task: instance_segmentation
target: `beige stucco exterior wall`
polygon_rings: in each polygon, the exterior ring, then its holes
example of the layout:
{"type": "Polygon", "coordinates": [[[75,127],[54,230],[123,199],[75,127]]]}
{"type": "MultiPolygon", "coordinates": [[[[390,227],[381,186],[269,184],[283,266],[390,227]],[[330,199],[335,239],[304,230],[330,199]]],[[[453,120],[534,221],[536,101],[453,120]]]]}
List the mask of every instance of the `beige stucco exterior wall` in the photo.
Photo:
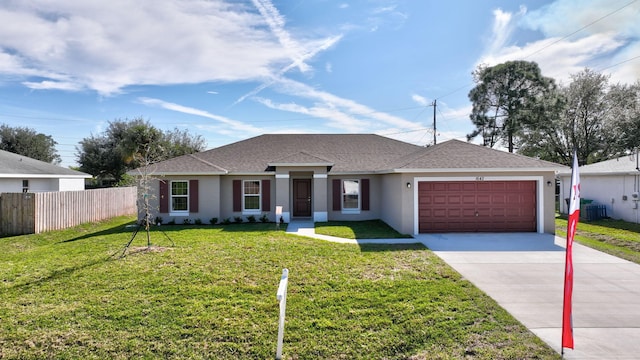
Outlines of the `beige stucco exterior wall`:
{"type": "MultiPolygon", "coordinates": [[[[261,211],[262,214],[266,214],[270,221],[275,221],[275,204],[274,200],[276,195],[276,185],[273,175],[246,175],[242,176],[239,175],[235,176],[224,176],[220,177],[220,221],[227,219],[233,220],[235,216],[242,216],[246,221],[246,217],[250,214],[244,214],[241,212],[233,212],[233,180],[271,180],[270,191],[270,207],[269,211],[261,211]]],[[[261,215],[252,214],[258,219],[261,215]]]]}
{"type": "Polygon", "coordinates": [[[380,195],[382,192],[381,175],[363,174],[359,174],[357,175],[351,175],[329,176],[327,188],[328,188],[327,196],[328,202],[328,220],[341,221],[355,221],[380,219],[381,217],[382,198],[380,195]],[[369,195],[370,203],[370,210],[366,211],[362,210],[358,213],[349,213],[333,210],[333,179],[348,180],[354,180],[369,179],[370,183],[369,195]]]}
{"type": "Polygon", "coordinates": [[[210,219],[214,217],[221,219],[220,208],[221,210],[220,189],[220,176],[174,176],[170,177],[164,177],[152,180],[150,204],[153,220],[157,216],[162,217],[164,223],[174,220],[178,224],[182,222],[186,217],[194,221],[199,218],[204,224],[208,224],[210,219]],[[199,207],[198,212],[190,212],[188,216],[172,216],[168,213],[159,213],[159,181],[165,181],[169,182],[173,180],[198,180],[199,207]]]}
{"type": "MultiPolygon", "coordinates": [[[[338,220],[351,221],[381,219],[400,232],[406,234],[415,234],[417,230],[417,181],[464,181],[475,180],[480,181],[503,180],[534,180],[537,184],[537,203],[540,208],[537,213],[538,232],[555,233],[555,174],[551,172],[523,172],[497,173],[493,172],[477,173],[473,172],[459,173],[396,173],[380,175],[367,174],[334,176],[327,175],[326,168],[320,167],[305,168],[294,167],[278,169],[276,174],[256,175],[212,176],[179,176],[162,178],[166,181],[174,180],[199,180],[199,211],[188,215],[192,220],[201,219],[203,223],[208,223],[213,216],[221,221],[227,218],[232,219],[236,216],[247,217],[240,212],[233,212],[233,180],[271,180],[270,199],[271,209],[266,213],[270,221],[276,221],[275,206],[283,206],[284,220],[288,222],[291,218],[292,181],[296,178],[312,178],[312,216],[315,221],[338,220]],[[333,211],[333,179],[365,179],[370,180],[370,211],[361,210],[358,214],[333,211]],[[409,189],[407,183],[412,184],[409,189]]],[[[158,184],[156,179],[152,193],[156,195],[150,200],[156,214],[158,210],[158,184]]],[[[168,214],[160,214],[166,223],[172,219],[168,214]]],[[[182,222],[183,218],[174,217],[176,223],[182,222]]]]}

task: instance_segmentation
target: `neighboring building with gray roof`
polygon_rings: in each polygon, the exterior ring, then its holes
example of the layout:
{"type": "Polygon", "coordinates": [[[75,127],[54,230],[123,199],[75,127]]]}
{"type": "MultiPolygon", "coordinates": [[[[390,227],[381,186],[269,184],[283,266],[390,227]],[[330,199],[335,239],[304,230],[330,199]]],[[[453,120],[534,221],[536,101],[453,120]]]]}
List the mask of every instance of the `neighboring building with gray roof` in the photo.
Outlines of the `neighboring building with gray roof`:
{"type": "MultiPolygon", "coordinates": [[[[592,204],[605,205],[607,212],[607,216],[614,218],[636,223],[640,222],[640,210],[638,204],[640,200],[640,160],[636,154],[634,154],[579,167],[581,187],[581,199],[593,200],[592,204]]],[[[567,213],[568,204],[564,200],[570,197],[571,174],[569,170],[560,174],[560,184],[561,212],[567,213]]]]}
{"type": "Polygon", "coordinates": [[[0,193],[33,192],[63,191],[84,190],[85,179],[91,178],[91,175],[77,171],[65,168],[17,154],[0,150],[0,193]]]}
{"type": "Polygon", "coordinates": [[[454,140],[429,147],[422,147],[372,134],[274,134],[255,137],[199,153],[181,156],[152,165],[146,170],[160,178],[154,185],[156,194],[155,205],[164,221],[173,219],[180,224],[184,218],[203,220],[266,215],[272,222],[281,219],[286,222],[298,219],[311,219],[315,221],[381,219],[402,233],[500,231],[528,231],[554,233],[555,206],[555,174],[567,167],[552,163],[454,140]],[[281,208],[283,213],[276,216],[276,210],[281,208]]]}

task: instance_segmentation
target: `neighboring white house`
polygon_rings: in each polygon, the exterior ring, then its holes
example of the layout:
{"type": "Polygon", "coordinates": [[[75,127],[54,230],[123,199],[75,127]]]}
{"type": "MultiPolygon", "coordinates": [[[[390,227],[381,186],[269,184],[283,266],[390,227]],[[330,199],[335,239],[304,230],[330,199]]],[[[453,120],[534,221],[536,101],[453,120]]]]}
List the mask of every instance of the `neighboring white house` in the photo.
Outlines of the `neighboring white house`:
{"type": "Polygon", "coordinates": [[[0,150],[0,193],[33,192],[68,191],[85,190],[85,179],[91,178],[91,175],[81,172],[58,166],[31,158],[5,151],[0,150]]]}
{"type": "MultiPolygon", "coordinates": [[[[593,203],[606,206],[607,216],[614,218],[636,223],[640,222],[640,211],[639,207],[640,197],[640,176],[638,155],[631,155],[579,167],[580,174],[581,198],[593,200],[593,203]]],[[[565,199],[569,197],[571,182],[571,172],[564,172],[560,175],[560,212],[567,214],[567,205],[565,199]]]]}

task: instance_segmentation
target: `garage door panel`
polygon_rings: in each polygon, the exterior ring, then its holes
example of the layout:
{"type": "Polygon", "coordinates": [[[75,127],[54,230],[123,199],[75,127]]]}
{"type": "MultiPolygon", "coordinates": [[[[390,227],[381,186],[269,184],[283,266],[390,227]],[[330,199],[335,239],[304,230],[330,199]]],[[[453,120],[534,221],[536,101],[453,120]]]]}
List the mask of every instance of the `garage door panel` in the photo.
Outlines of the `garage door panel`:
{"type": "Polygon", "coordinates": [[[488,231],[496,232],[501,231],[536,231],[537,220],[536,187],[536,181],[463,181],[459,182],[419,182],[418,186],[419,212],[419,232],[465,232],[488,231]]]}
{"type": "Polygon", "coordinates": [[[476,197],[476,204],[481,205],[486,205],[491,204],[491,195],[489,194],[478,194],[476,197]]]}
{"type": "Polygon", "coordinates": [[[476,196],[474,195],[463,195],[462,198],[462,204],[468,204],[475,205],[476,201],[476,196]]]}
{"type": "Polygon", "coordinates": [[[449,195],[447,198],[448,205],[449,204],[461,204],[462,200],[460,195],[449,195]]]}

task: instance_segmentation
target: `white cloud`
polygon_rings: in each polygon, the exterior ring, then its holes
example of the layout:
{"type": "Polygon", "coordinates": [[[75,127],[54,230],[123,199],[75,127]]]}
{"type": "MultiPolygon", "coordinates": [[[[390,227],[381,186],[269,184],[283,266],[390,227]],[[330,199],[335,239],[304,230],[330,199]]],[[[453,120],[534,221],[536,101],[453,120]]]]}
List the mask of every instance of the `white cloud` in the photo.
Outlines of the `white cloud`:
{"type": "Polygon", "coordinates": [[[269,0],[252,0],[253,3],[259,11],[268,25],[272,32],[278,39],[284,50],[295,65],[302,72],[310,71],[310,67],[305,62],[304,53],[306,53],[305,49],[298,42],[294,40],[289,32],[285,30],[285,19],[280,14],[276,7],[269,0]]]}
{"type": "Polygon", "coordinates": [[[252,96],[255,96],[263,90],[271,86],[276,82],[280,80],[278,79],[291,69],[297,66],[299,62],[307,60],[313,58],[317,54],[328,49],[339,41],[343,37],[340,35],[328,38],[316,45],[312,50],[307,53],[301,58],[299,60],[295,61],[277,72],[277,73],[270,75],[270,80],[263,83],[251,91],[245,94],[235,101],[234,105],[239,103],[252,96]]]}
{"type": "MultiPolygon", "coordinates": [[[[365,105],[360,104],[352,100],[339,97],[324,91],[318,90],[312,87],[302,83],[288,79],[282,78],[275,85],[277,91],[285,94],[294,95],[300,98],[305,98],[320,104],[327,109],[333,109],[333,112],[339,112],[349,116],[339,118],[347,121],[341,125],[346,129],[352,127],[348,119],[357,116],[358,119],[367,119],[369,128],[395,127],[407,129],[420,127],[421,124],[382,112],[377,111],[365,105]]],[[[363,128],[358,130],[362,132],[363,128]]]]}
{"type": "Polygon", "coordinates": [[[426,98],[420,95],[416,94],[412,94],[411,99],[419,105],[423,106],[427,106],[431,104],[431,102],[426,98]]]}
{"type": "MultiPolygon", "coordinates": [[[[98,0],[75,1],[55,0],[35,0],[26,2],[0,2],[0,64],[0,76],[23,76],[25,85],[37,88],[92,89],[104,95],[118,93],[128,85],[195,83],[210,81],[251,81],[268,78],[276,71],[295,59],[294,66],[304,69],[305,49],[318,43],[313,38],[300,45],[280,31],[277,39],[265,27],[265,19],[253,9],[239,3],[194,1],[111,0],[108,4],[98,0]]],[[[270,17],[278,31],[277,17],[270,17]]]]}
{"type": "Polygon", "coordinates": [[[512,13],[505,12],[500,9],[497,9],[493,11],[494,18],[492,32],[492,38],[488,50],[489,53],[492,53],[500,49],[505,46],[512,32],[512,23],[511,21],[512,17],[512,13]]]}
{"type": "MultiPolygon", "coordinates": [[[[493,30],[484,54],[475,64],[493,65],[512,60],[525,60],[538,62],[544,76],[550,76],[562,82],[569,81],[570,75],[580,71],[586,67],[596,70],[609,68],[623,53],[632,57],[633,52],[625,49],[636,48],[637,40],[640,36],[640,28],[636,18],[630,15],[640,11],[640,3],[629,6],[617,12],[621,5],[612,6],[610,2],[603,0],[589,0],[589,4],[585,4],[581,1],[567,0],[557,0],[549,5],[533,11],[522,9],[515,15],[498,10],[494,11],[494,21],[493,30]],[[510,43],[516,26],[526,29],[540,31],[545,38],[524,44],[510,43]],[[628,34],[634,34],[635,40],[630,39],[628,34]]],[[[612,73],[612,78],[621,79],[626,77],[626,81],[634,81],[638,78],[637,63],[631,63],[607,69],[612,73]]]]}
{"type": "MultiPolygon", "coordinates": [[[[211,113],[207,111],[177,104],[158,99],[143,97],[137,99],[141,104],[163,108],[169,110],[191,115],[207,118],[217,122],[218,123],[213,125],[224,125],[224,127],[215,126],[216,130],[219,131],[223,130],[227,134],[242,132],[242,136],[252,135],[256,135],[264,132],[264,130],[242,122],[211,113]]],[[[204,128],[208,125],[200,127],[204,128]]]]}

